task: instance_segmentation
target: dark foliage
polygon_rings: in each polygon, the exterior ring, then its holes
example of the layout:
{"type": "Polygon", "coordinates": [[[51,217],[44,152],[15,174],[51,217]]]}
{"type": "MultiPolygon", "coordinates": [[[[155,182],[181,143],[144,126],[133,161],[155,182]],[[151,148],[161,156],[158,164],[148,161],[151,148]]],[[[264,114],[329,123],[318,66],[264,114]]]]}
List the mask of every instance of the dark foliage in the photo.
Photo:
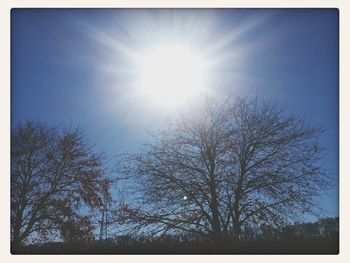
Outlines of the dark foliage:
{"type": "Polygon", "coordinates": [[[255,239],[248,239],[239,241],[231,239],[221,243],[219,246],[214,246],[212,240],[208,239],[204,240],[197,236],[176,236],[166,235],[153,238],[138,236],[120,236],[114,239],[98,241],[88,244],[74,243],[48,243],[41,246],[37,245],[26,246],[17,251],[18,254],[339,254],[339,231],[338,218],[327,218],[314,223],[290,225],[278,231],[272,231],[267,235],[266,231],[257,231],[255,239]]]}
{"type": "Polygon", "coordinates": [[[83,242],[91,242],[93,238],[93,226],[91,220],[92,209],[98,209],[102,204],[101,199],[110,199],[109,190],[110,180],[104,176],[102,164],[103,157],[93,149],[86,141],[81,131],[77,129],[62,129],[35,122],[29,121],[18,125],[11,131],[11,235],[12,247],[22,246],[26,241],[41,242],[50,238],[55,239],[60,238],[68,242],[76,241],[83,242]],[[90,209],[89,214],[82,214],[83,209],[90,209]]]}

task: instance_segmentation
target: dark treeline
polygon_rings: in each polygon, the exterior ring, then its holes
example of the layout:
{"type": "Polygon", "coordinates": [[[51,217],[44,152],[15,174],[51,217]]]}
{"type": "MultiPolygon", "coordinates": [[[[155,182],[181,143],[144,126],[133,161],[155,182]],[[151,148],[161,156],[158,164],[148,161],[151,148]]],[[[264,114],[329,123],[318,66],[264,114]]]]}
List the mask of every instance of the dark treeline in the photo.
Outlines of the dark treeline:
{"type": "Polygon", "coordinates": [[[187,235],[170,235],[168,234],[155,237],[147,236],[125,235],[105,240],[94,240],[89,243],[63,242],[54,242],[37,245],[30,245],[22,247],[18,253],[27,254],[50,254],[54,253],[71,254],[99,254],[99,253],[112,254],[184,254],[188,253],[193,254],[225,253],[230,254],[284,254],[288,253],[309,254],[339,254],[339,218],[325,218],[313,223],[306,223],[289,225],[279,229],[263,225],[258,229],[253,229],[242,231],[242,236],[239,242],[231,239],[224,241],[219,245],[215,244],[210,240],[202,239],[201,236],[187,235]]]}
{"type": "Polygon", "coordinates": [[[338,253],[339,219],[326,218],[314,223],[294,224],[290,222],[305,222],[307,218],[324,218],[324,207],[318,201],[332,184],[329,170],[322,165],[326,155],[317,138],[325,131],[298,117],[288,115],[275,103],[260,103],[255,99],[217,100],[209,99],[196,110],[171,122],[168,128],[155,134],[152,141],[144,144],[141,151],[120,156],[113,160],[112,170],[106,162],[107,157],[89,144],[82,131],[73,127],[52,127],[44,123],[30,121],[14,126],[11,132],[11,253],[338,253]],[[124,191],[117,187],[133,185],[124,191]]]}

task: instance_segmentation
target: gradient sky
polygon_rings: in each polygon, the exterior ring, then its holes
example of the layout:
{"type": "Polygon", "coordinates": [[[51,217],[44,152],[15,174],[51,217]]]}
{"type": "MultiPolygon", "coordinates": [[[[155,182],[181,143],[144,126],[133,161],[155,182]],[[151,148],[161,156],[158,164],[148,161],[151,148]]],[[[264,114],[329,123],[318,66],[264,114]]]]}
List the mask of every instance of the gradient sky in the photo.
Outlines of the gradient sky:
{"type": "Polygon", "coordinates": [[[12,125],[24,120],[35,120],[64,125],[79,125],[84,131],[90,142],[110,156],[138,149],[138,142],[147,140],[147,131],[161,127],[172,114],[147,101],[140,91],[133,87],[134,67],[130,58],[141,49],[150,47],[165,38],[177,41],[190,41],[200,52],[209,50],[213,60],[219,61],[211,81],[213,92],[226,92],[233,96],[255,96],[260,99],[276,101],[284,107],[287,112],[301,116],[313,124],[328,129],[319,142],[329,150],[327,164],[334,172],[334,180],[336,184],[323,201],[330,217],[338,215],[338,99],[339,92],[338,69],[338,56],[338,9],[148,9],[12,9],[11,20],[11,113],[12,125]]]}

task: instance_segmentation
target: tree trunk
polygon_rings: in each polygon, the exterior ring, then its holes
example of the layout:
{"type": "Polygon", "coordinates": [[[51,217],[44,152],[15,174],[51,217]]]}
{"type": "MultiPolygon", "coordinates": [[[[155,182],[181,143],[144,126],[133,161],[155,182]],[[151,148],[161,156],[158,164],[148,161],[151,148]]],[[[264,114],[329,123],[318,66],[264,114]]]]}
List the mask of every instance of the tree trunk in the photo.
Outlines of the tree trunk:
{"type": "Polygon", "coordinates": [[[14,254],[18,253],[20,249],[22,241],[19,236],[20,235],[14,235],[14,237],[11,243],[11,253],[14,254]]]}
{"type": "Polygon", "coordinates": [[[234,204],[232,217],[233,223],[233,239],[238,242],[239,241],[240,231],[240,220],[239,222],[240,217],[239,204],[240,200],[240,196],[239,191],[236,191],[236,197],[235,204],[234,204]]]}
{"type": "Polygon", "coordinates": [[[211,200],[212,198],[211,204],[212,222],[213,238],[215,242],[216,243],[220,243],[221,241],[222,236],[220,224],[220,218],[218,206],[216,189],[215,184],[215,182],[213,177],[212,175],[210,184],[211,200]]]}
{"type": "Polygon", "coordinates": [[[214,201],[211,208],[212,212],[212,221],[213,237],[215,241],[216,242],[220,242],[221,240],[222,235],[221,230],[219,217],[219,213],[217,205],[218,204],[214,201]]]}
{"type": "Polygon", "coordinates": [[[240,232],[239,217],[237,216],[235,216],[234,221],[234,227],[233,236],[234,240],[238,242],[240,237],[238,236],[240,236],[240,232]]]}

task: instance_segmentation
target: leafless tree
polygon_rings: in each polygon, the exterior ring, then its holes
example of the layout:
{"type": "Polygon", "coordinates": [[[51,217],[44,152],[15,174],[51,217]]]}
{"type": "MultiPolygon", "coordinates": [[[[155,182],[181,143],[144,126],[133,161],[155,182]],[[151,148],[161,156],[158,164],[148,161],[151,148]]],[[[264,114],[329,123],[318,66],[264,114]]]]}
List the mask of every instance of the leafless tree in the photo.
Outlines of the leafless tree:
{"type": "Polygon", "coordinates": [[[88,216],[81,214],[82,207],[89,208],[100,208],[102,199],[109,199],[109,180],[103,175],[102,160],[102,155],[97,153],[94,149],[87,144],[81,132],[77,129],[67,129],[51,128],[44,124],[30,121],[23,124],[19,124],[12,130],[11,139],[11,233],[12,245],[14,249],[18,248],[28,237],[33,236],[37,237],[54,231],[59,232],[62,238],[70,240],[79,237],[89,237],[92,229],[88,216]]]}
{"type": "Polygon", "coordinates": [[[282,225],[306,213],[319,213],[315,198],[330,184],[321,162],[322,153],[318,140],[322,130],[309,125],[300,118],[287,116],[281,108],[272,103],[260,103],[255,99],[228,99],[223,102],[210,100],[198,110],[172,123],[168,129],[159,133],[153,142],[145,145],[141,153],[130,154],[121,162],[119,167],[122,175],[139,183],[133,190],[135,197],[132,203],[121,206],[118,213],[121,222],[128,223],[133,230],[148,228],[153,234],[171,231],[183,231],[204,236],[218,242],[228,238],[239,239],[242,227],[264,224],[282,225]]]}

